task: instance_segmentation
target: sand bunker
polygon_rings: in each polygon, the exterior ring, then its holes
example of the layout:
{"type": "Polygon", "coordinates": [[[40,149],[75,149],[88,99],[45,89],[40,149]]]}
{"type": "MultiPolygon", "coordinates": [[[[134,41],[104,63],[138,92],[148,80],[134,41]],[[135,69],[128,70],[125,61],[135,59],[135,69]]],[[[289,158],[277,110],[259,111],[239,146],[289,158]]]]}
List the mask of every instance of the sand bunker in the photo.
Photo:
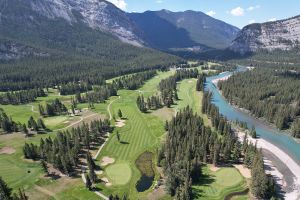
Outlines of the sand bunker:
{"type": "Polygon", "coordinates": [[[188,83],[193,83],[193,81],[191,80],[189,80],[188,83]]]}
{"type": "Polygon", "coordinates": [[[103,173],[103,171],[96,171],[94,172],[98,175],[102,175],[103,173]]]}
{"type": "Polygon", "coordinates": [[[109,187],[110,186],[112,185],[106,177],[102,177],[104,178],[101,178],[101,181],[105,183],[105,185],[109,187]]]}
{"type": "Polygon", "coordinates": [[[0,149],[0,154],[10,154],[8,155],[15,153],[16,151],[14,148],[10,147],[4,147],[0,149]]]}
{"type": "Polygon", "coordinates": [[[115,126],[120,128],[121,127],[125,126],[125,120],[118,120],[115,125],[115,126]]]}
{"type": "Polygon", "coordinates": [[[213,165],[210,165],[210,170],[214,172],[218,171],[220,168],[213,165]]]}
{"type": "Polygon", "coordinates": [[[106,165],[112,164],[116,161],[115,160],[114,158],[107,157],[103,157],[101,164],[101,166],[108,166],[106,165]]]}
{"type": "Polygon", "coordinates": [[[234,165],[235,168],[239,170],[239,171],[242,175],[243,176],[246,178],[251,178],[251,170],[244,166],[240,164],[241,165],[234,165]]]}

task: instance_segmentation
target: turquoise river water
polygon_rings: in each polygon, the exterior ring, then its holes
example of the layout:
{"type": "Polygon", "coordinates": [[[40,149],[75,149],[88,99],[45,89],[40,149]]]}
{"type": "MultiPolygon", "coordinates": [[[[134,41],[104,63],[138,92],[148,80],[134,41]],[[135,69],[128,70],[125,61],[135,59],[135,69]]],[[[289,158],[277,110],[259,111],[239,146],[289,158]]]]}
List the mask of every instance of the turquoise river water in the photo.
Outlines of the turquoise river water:
{"type": "MultiPolygon", "coordinates": [[[[212,81],[232,74],[232,72],[225,72],[218,75],[207,78],[205,89],[212,92],[213,96],[212,102],[219,108],[220,113],[228,119],[233,121],[237,119],[240,121],[246,122],[249,127],[255,126],[256,131],[259,136],[269,142],[275,145],[287,153],[294,161],[300,165],[300,144],[295,141],[292,137],[286,134],[281,132],[275,128],[274,128],[250,115],[240,110],[235,108],[226,101],[226,100],[220,93],[212,81]]],[[[243,67],[239,67],[236,73],[241,73],[247,69],[243,67]]]]}

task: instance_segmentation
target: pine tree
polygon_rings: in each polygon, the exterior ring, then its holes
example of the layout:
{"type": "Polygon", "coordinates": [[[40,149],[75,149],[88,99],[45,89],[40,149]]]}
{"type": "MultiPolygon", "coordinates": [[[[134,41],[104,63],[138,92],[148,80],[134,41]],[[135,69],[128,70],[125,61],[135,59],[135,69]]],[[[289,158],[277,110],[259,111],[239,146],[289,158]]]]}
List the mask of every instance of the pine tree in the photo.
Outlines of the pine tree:
{"type": "Polygon", "coordinates": [[[121,120],[123,115],[121,110],[119,108],[118,113],[118,115],[121,120]]]}
{"type": "Polygon", "coordinates": [[[48,175],[49,175],[47,163],[43,160],[45,159],[42,159],[40,164],[44,172],[48,175]]]}
{"type": "Polygon", "coordinates": [[[121,137],[118,131],[117,130],[116,134],[118,142],[121,142],[121,137]]]}
{"type": "Polygon", "coordinates": [[[43,120],[40,118],[39,118],[37,122],[37,125],[39,129],[44,129],[45,131],[46,127],[43,120]]]}
{"type": "Polygon", "coordinates": [[[88,187],[89,191],[90,189],[91,191],[92,183],[90,179],[89,175],[86,175],[86,185],[85,183],[87,189],[88,187]]]}
{"type": "Polygon", "coordinates": [[[3,200],[10,200],[12,199],[11,196],[12,189],[8,187],[8,186],[4,181],[1,176],[0,178],[0,199],[3,200]]]}

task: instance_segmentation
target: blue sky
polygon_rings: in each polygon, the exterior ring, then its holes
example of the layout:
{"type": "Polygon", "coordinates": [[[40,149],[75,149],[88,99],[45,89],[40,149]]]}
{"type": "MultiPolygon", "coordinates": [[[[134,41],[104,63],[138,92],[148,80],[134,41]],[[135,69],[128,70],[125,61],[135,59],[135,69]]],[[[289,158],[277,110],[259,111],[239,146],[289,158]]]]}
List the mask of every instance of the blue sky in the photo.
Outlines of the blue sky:
{"type": "Polygon", "coordinates": [[[259,23],[268,21],[288,18],[293,16],[300,15],[300,0],[109,0],[120,8],[128,12],[143,12],[147,10],[156,10],[167,9],[173,11],[179,11],[190,10],[201,11],[210,15],[215,18],[219,19],[236,26],[240,28],[250,23],[257,22],[259,23]]]}

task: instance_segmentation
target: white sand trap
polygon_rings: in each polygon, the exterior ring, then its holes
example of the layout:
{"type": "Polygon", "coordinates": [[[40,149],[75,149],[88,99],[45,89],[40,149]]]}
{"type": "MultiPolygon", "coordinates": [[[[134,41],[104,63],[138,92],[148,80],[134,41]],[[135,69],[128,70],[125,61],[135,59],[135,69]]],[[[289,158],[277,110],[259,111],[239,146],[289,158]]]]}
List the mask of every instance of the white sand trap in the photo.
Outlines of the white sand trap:
{"type": "Polygon", "coordinates": [[[101,178],[101,181],[105,183],[105,185],[109,187],[110,186],[112,185],[106,177],[102,177],[104,178],[101,178]]]}
{"type": "Polygon", "coordinates": [[[213,165],[210,165],[210,170],[214,172],[218,171],[220,168],[213,165]]]}
{"type": "Polygon", "coordinates": [[[106,165],[112,164],[116,161],[115,160],[114,158],[107,157],[103,157],[101,164],[101,166],[108,166],[106,165]]]}
{"type": "Polygon", "coordinates": [[[62,122],[65,124],[69,123],[71,121],[64,121],[66,122],[62,122]]]}
{"type": "Polygon", "coordinates": [[[246,178],[251,178],[251,170],[241,164],[237,165],[234,165],[235,168],[239,170],[239,171],[242,175],[243,176],[246,178]]]}
{"type": "Polygon", "coordinates": [[[96,175],[102,175],[103,173],[103,171],[95,171],[96,175]]]}
{"type": "Polygon", "coordinates": [[[189,80],[188,83],[193,83],[193,81],[191,80],[189,80]]]}
{"type": "Polygon", "coordinates": [[[4,147],[0,149],[0,154],[10,154],[8,155],[15,153],[16,151],[14,148],[10,147],[4,147]]]}
{"type": "Polygon", "coordinates": [[[120,128],[121,127],[125,126],[125,120],[117,120],[116,124],[115,125],[115,126],[120,128]]]}

